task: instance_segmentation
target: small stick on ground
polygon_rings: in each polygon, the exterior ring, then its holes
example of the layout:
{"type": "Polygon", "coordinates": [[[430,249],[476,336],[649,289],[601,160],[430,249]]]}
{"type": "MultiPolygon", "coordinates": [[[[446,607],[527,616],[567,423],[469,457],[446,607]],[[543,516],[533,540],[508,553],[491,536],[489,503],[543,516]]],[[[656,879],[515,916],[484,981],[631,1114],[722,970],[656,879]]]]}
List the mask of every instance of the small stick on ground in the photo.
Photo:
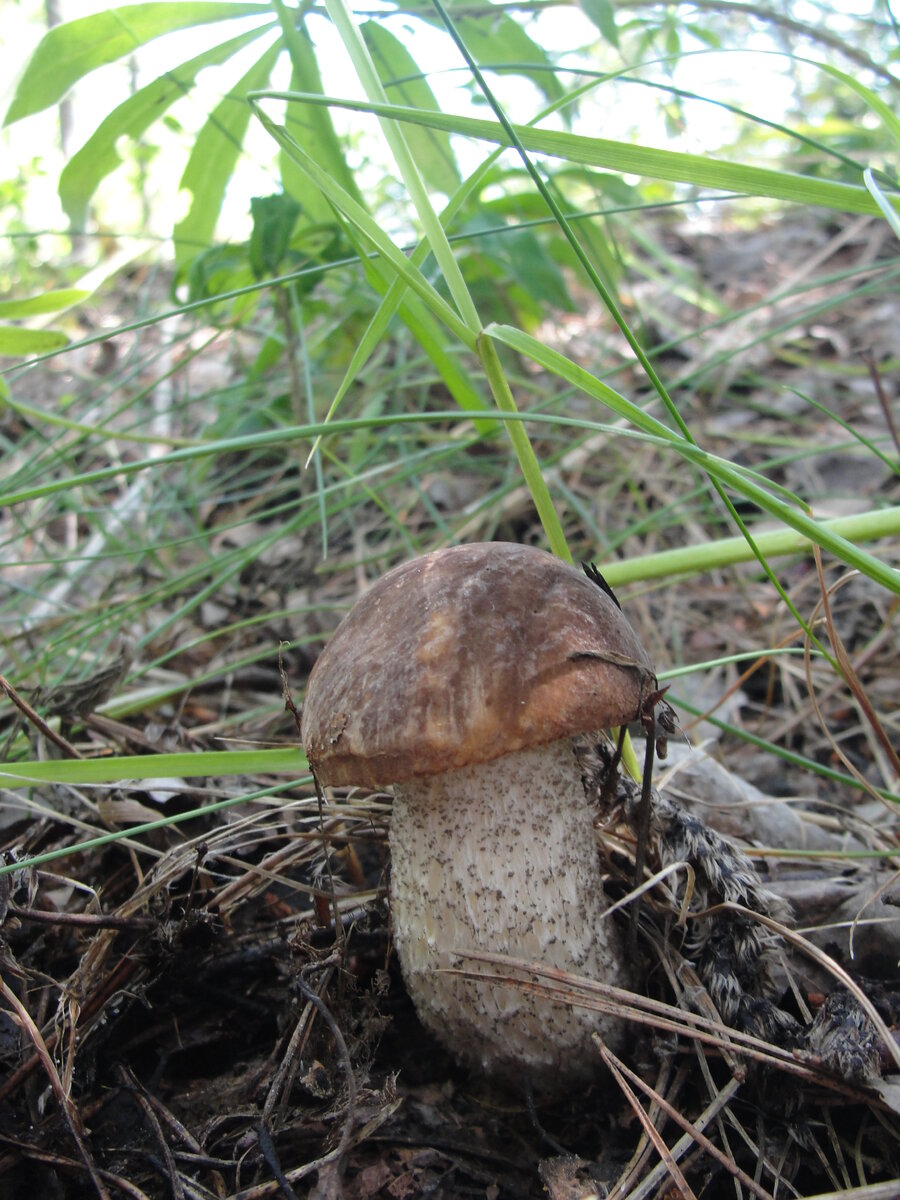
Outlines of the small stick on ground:
{"type": "Polygon", "coordinates": [[[30,723],[36,727],[47,739],[62,749],[67,756],[79,759],[85,757],[68,740],[54,730],[18,692],[14,687],[4,676],[0,674],[0,687],[14,705],[30,723]]]}

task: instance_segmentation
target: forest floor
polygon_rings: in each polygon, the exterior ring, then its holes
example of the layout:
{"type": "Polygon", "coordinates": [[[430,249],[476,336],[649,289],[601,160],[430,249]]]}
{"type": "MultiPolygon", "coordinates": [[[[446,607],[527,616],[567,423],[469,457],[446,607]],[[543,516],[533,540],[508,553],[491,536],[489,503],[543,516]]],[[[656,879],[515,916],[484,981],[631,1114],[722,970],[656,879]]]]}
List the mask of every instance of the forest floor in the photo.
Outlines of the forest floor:
{"type": "MultiPolygon", "coordinates": [[[[322,809],[309,783],[258,777],[183,778],[101,788],[58,786],[3,791],[0,849],[9,861],[82,841],[91,829],[115,829],[281,784],[275,794],[0,878],[0,1198],[114,1196],[199,1200],[307,1196],[361,1200],[637,1197],[725,1196],[900,1195],[898,1069],[884,1046],[874,1074],[841,1078],[808,1053],[747,1053],[635,1024],[625,1061],[653,1090],[630,1103],[626,1082],[599,1068],[594,1086],[551,1104],[470,1077],[418,1023],[392,951],[388,896],[390,796],[338,791],[322,809]]],[[[884,747],[847,688],[820,660],[766,655],[767,648],[804,643],[756,562],[622,589],[620,600],[658,668],[715,661],[707,670],[674,678],[670,695],[683,728],[656,777],[664,795],[748,848],[764,883],[793,906],[793,923],[828,961],[786,940],[771,950],[778,1002],[801,1023],[843,986],[830,964],[844,967],[895,1035],[900,1011],[898,886],[889,866],[900,828],[897,808],[877,793],[898,784],[884,747]]],[[[186,611],[190,572],[183,587],[158,587],[179,552],[178,528],[158,561],[118,557],[70,581],[68,611],[156,591],[159,598],[107,644],[103,667],[76,686],[49,682],[31,702],[82,757],[296,744],[298,730],[283,703],[279,658],[298,706],[314,659],[341,615],[388,566],[448,539],[542,542],[528,496],[513,477],[496,502],[482,504],[492,451],[476,445],[412,485],[395,484],[389,521],[373,498],[335,531],[324,562],[313,529],[287,531],[186,611]],[[139,684],[169,691],[150,711],[133,701],[139,684]]],[[[900,298],[866,286],[896,266],[886,224],[871,220],[665,231],[666,250],[707,296],[749,315],[687,342],[677,340],[698,319],[696,302],[644,280],[633,286],[650,342],[679,341],[658,365],[684,399],[684,415],[702,445],[760,468],[810,501],[816,516],[842,516],[900,502],[896,337],[900,298]]],[[[535,444],[570,502],[565,524],[574,549],[601,560],[707,541],[727,532],[718,509],[683,501],[685,469],[651,445],[595,435],[566,443],[536,425],[535,444]]],[[[832,625],[889,740],[898,745],[897,597],[825,561],[832,625]]],[[[137,338],[133,333],[53,361],[23,378],[16,397],[43,403],[97,386],[137,338]]],[[[275,520],[233,486],[241,463],[219,459],[225,499],[201,512],[217,554],[267,540],[275,520]]],[[[47,548],[73,544],[63,515],[13,544],[5,525],[16,590],[33,613],[62,576],[47,548]]],[[[603,316],[588,305],[541,330],[541,337],[593,367],[620,349],[603,316]]],[[[681,939],[662,903],[649,903],[640,955],[646,993],[678,1004],[676,971],[667,979],[650,933],[681,939]]],[[[805,617],[821,617],[822,583],[811,555],[774,560],[780,581],[805,617]]],[[[244,368],[238,347],[222,338],[190,370],[198,391],[228,386],[244,368]]],[[[25,735],[33,759],[61,752],[10,704],[3,709],[5,748],[25,735]]],[[[612,894],[627,890],[629,832],[620,825],[605,865],[612,894]]],[[[296,488],[296,461],[273,456],[252,467],[296,488]]],[[[16,639],[17,653],[53,628],[45,610],[16,639]]],[[[97,319],[123,322],[128,298],[117,291],[97,319]]],[[[28,421],[7,411],[2,433],[15,446],[28,421]]],[[[900,546],[882,542],[873,551],[900,566],[900,546]]],[[[628,395],[642,389],[636,372],[614,381],[628,395]]]]}

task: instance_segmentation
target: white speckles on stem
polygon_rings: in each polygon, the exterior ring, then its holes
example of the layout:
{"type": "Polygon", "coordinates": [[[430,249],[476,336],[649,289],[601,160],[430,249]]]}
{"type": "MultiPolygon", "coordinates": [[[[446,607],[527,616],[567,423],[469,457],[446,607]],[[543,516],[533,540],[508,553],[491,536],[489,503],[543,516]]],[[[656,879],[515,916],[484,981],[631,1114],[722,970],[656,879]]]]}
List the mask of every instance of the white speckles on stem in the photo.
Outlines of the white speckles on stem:
{"type": "Polygon", "coordinates": [[[601,918],[608,904],[601,885],[589,807],[570,740],[512,753],[490,762],[396,785],[392,830],[392,903],[396,942],[407,986],[422,1019],[458,1058],[509,1079],[529,1073],[538,1085],[557,1090],[595,1073],[598,1061],[590,1036],[595,1029],[615,1045],[622,1028],[610,1018],[550,1002],[507,985],[463,980],[440,970],[461,965],[456,952],[484,949],[581,973],[588,977],[627,986],[627,969],[615,926],[601,918]]]}

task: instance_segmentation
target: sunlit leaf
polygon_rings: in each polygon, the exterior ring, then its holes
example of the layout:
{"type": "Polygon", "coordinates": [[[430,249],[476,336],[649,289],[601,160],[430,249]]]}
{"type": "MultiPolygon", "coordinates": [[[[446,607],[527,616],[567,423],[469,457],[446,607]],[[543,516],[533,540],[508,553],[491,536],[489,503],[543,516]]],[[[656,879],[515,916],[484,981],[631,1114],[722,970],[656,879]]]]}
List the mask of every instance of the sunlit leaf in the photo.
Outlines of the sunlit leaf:
{"type": "MultiPolygon", "coordinates": [[[[342,144],[335,131],[330,112],[322,106],[287,105],[285,127],[294,143],[304,149],[350,195],[360,204],[365,203],[353,173],[347,165],[342,144]]],[[[306,218],[311,224],[326,224],[334,221],[332,208],[324,196],[298,167],[289,154],[282,150],[279,157],[283,188],[301,204],[306,218]]],[[[292,64],[292,87],[298,86],[305,92],[322,94],[322,82],[314,49],[304,25],[294,26],[288,18],[284,34],[285,42],[292,64]]]]}
{"type": "Polygon", "coordinates": [[[213,48],[183,64],[173,67],[160,77],[131,95],[105,118],[86,142],[71,158],[60,175],[59,194],[63,207],[76,229],[84,224],[88,204],[100,182],[120,165],[122,160],[117,148],[118,139],[125,137],[136,140],[178,100],[194,86],[198,73],[204,68],[223,63],[266,30],[264,26],[245,33],[213,48]]]}
{"type": "Polygon", "coordinates": [[[475,337],[452,308],[387,236],[379,222],[350,195],[301,147],[294,142],[284,127],[271,120],[258,105],[255,110],[262,124],[311,180],[392,266],[395,272],[424,299],[433,312],[470,348],[474,346],[475,337]]]}
{"type": "MultiPolygon", "coordinates": [[[[508,64],[515,74],[528,78],[550,102],[562,98],[564,90],[553,70],[554,64],[544,49],[537,44],[517,21],[502,12],[490,13],[489,18],[456,15],[451,5],[449,11],[456,29],[476,62],[485,67],[508,64]],[[530,70],[531,65],[538,69],[530,70]]],[[[444,24],[435,19],[442,29],[444,24]]]]}
{"type": "MultiPolygon", "coordinates": [[[[848,212],[873,214],[880,210],[864,187],[740,163],[733,163],[707,156],[665,150],[633,142],[621,142],[517,125],[513,129],[526,150],[600,168],[739,194],[762,196],[848,212]]],[[[429,126],[503,145],[510,144],[505,132],[498,122],[452,114],[427,112],[391,105],[326,97],[303,95],[290,98],[311,103],[321,103],[429,126]]],[[[284,94],[268,93],[273,97],[284,94]]]]}
{"type": "MultiPolygon", "coordinates": [[[[438,104],[420,69],[405,46],[384,26],[374,21],[368,21],[360,27],[368,49],[391,100],[415,108],[438,110],[438,104]]],[[[450,195],[459,184],[460,177],[448,135],[437,130],[409,129],[406,135],[408,144],[425,181],[432,189],[450,195]]]]}
{"type": "Polygon", "coordinates": [[[172,31],[249,15],[271,16],[269,5],[260,3],[242,3],[207,0],[174,0],[122,6],[60,24],[50,29],[35,50],[20,80],[5,119],[6,125],[56,104],[77,81],[94,70],[132,53],[147,42],[172,31]]]}
{"type": "Polygon", "coordinates": [[[23,319],[37,315],[60,311],[72,307],[87,298],[92,293],[79,289],[70,288],[53,290],[28,298],[13,300],[0,300],[0,319],[23,319]]]}
{"type": "Polygon", "coordinates": [[[867,188],[894,232],[896,237],[900,240],[900,215],[877,182],[872,171],[868,168],[864,173],[864,181],[867,188]]]}
{"type": "Polygon", "coordinates": [[[181,187],[192,193],[192,202],[187,216],[176,226],[174,234],[177,261],[182,263],[209,245],[212,240],[227,184],[232,175],[239,156],[251,114],[247,96],[249,92],[264,86],[283,48],[279,40],[271,46],[235,85],[215,109],[199,133],[181,179],[181,187]]]}
{"type": "Polygon", "coordinates": [[[854,77],[826,63],[815,63],[821,70],[842,82],[859,96],[873,112],[877,114],[897,145],[900,146],[900,120],[894,111],[878,94],[854,77]]]}
{"type": "Polygon", "coordinates": [[[60,349],[68,344],[69,338],[63,333],[52,330],[33,330],[21,327],[4,325],[0,327],[0,356],[26,356],[60,349]]]}
{"type": "Polygon", "coordinates": [[[618,47],[619,42],[614,10],[611,0],[580,0],[581,6],[584,12],[600,31],[603,36],[611,45],[618,47]]]}

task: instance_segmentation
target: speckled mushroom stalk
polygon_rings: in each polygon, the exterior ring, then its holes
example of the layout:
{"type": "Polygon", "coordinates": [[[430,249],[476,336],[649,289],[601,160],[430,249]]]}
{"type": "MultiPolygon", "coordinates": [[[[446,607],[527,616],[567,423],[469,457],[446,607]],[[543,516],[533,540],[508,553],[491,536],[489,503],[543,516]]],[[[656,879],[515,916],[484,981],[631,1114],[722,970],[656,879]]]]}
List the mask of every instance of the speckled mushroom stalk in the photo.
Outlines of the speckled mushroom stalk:
{"type": "Polygon", "coordinates": [[[494,968],[456,956],[455,951],[480,950],[496,952],[626,986],[628,976],[617,927],[603,916],[608,904],[599,880],[592,819],[571,742],[567,739],[522,750],[489,762],[394,785],[391,894],[396,944],[408,990],[422,1019],[458,1057],[490,1074],[512,1080],[526,1073],[543,1088],[557,1077],[562,1087],[596,1072],[597,1054],[588,1041],[594,1029],[618,1044],[622,1026],[593,1012],[550,1003],[520,989],[443,974],[440,968],[467,967],[489,975],[494,968]]]}
{"type": "Polygon", "coordinates": [[[457,967],[465,951],[486,950],[561,968],[594,979],[627,986],[629,970],[601,883],[593,834],[593,812],[585,794],[573,738],[635,720],[657,683],[645,651],[613,600],[581,573],[542,551],[506,543],[485,543],[438,551],[397,567],[376,583],[342,622],[311,673],[303,715],[303,737],[308,757],[322,785],[394,786],[391,900],[396,943],[404,978],[421,1019],[461,1061],[511,1081],[528,1074],[538,1086],[556,1091],[595,1072],[598,1058],[590,1038],[594,1029],[616,1044],[622,1027],[612,1018],[558,1004],[500,982],[465,980],[443,969],[457,967]]]}

